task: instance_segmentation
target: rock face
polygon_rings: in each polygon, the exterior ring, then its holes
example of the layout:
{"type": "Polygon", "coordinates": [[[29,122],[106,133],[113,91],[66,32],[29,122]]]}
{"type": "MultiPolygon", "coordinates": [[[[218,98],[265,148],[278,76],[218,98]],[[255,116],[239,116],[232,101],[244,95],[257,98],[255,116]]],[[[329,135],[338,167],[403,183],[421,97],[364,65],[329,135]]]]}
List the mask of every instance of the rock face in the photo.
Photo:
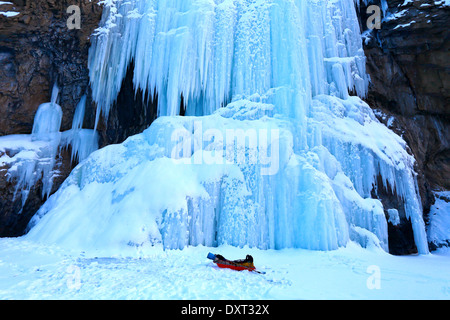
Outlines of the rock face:
{"type": "Polygon", "coordinates": [[[133,73],[134,67],[132,64],[128,69],[116,102],[112,106],[108,119],[101,118],[99,122],[98,129],[100,136],[100,145],[103,146],[111,144],[121,143],[129,137],[142,132],[150,126],[157,117],[157,101],[148,101],[147,95],[140,89],[136,92],[133,82],[133,73]]]}
{"type": "Polygon", "coordinates": [[[87,60],[89,45],[89,37],[101,18],[101,8],[96,1],[82,0],[75,1],[61,0],[34,1],[28,0],[13,1],[15,5],[1,5],[1,10],[6,11],[10,10],[21,13],[13,17],[0,16],[0,106],[2,114],[0,121],[0,135],[26,133],[30,133],[32,128],[35,113],[39,105],[50,100],[53,83],[57,81],[61,89],[60,96],[60,104],[63,108],[62,130],[70,129],[75,107],[82,95],[88,91],[89,80],[87,65],[87,60]],[[68,7],[74,4],[81,8],[81,29],[68,30],[67,21],[71,14],[66,13],[68,7]]]}
{"type": "MultiPolygon", "coordinates": [[[[0,15],[0,115],[0,136],[15,134],[31,134],[35,114],[40,104],[50,101],[53,84],[57,82],[61,90],[59,103],[63,108],[62,132],[71,128],[75,107],[86,92],[89,96],[89,82],[87,60],[90,42],[89,37],[97,26],[101,17],[101,8],[97,1],[83,0],[72,1],[64,0],[12,0],[13,4],[0,4],[0,11],[20,13],[9,17],[0,15]],[[69,30],[66,23],[72,12],[67,13],[67,8],[71,5],[77,5],[81,10],[81,29],[69,30]]],[[[22,200],[19,195],[14,198],[15,188],[13,181],[9,182],[6,175],[6,167],[0,167],[0,236],[17,236],[22,235],[29,220],[43,203],[41,181],[33,187],[22,210],[22,200]]],[[[65,150],[57,161],[57,172],[53,185],[53,193],[65,179],[73,168],[70,162],[70,152],[65,150]]],[[[86,114],[86,123],[93,123],[93,108],[89,105],[86,114]]]]}
{"type": "MultiPolygon", "coordinates": [[[[367,21],[366,7],[362,2],[360,8],[361,26],[365,33],[365,50],[367,58],[367,70],[371,77],[371,84],[367,100],[370,105],[379,111],[380,119],[405,139],[417,161],[418,182],[426,217],[435,198],[430,190],[450,190],[450,71],[449,56],[450,44],[449,38],[450,6],[444,6],[444,1],[417,1],[387,0],[388,9],[385,13],[381,28],[367,31],[366,21],[367,21]]],[[[407,222],[404,218],[398,227],[390,226],[390,237],[393,243],[403,243],[399,248],[395,249],[393,253],[407,253],[414,250],[407,240],[411,237],[407,222]]],[[[372,3],[381,7],[380,1],[372,1],[372,3]]]]}
{"type": "MultiPolygon", "coordinates": [[[[97,0],[13,0],[13,4],[0,4],[0,11],[12,11],[20,14],[10,17],[0,16],[0,114],[0,136],[16,134],[31,134],[35,114],[40,104],[50,101],[53,85],[56,81],[60,89],[60,103],[63,113],[61,132],[71,128],[73,118],[76,106],[83,95],[87,94],[86,112],[84,122],[86,128],[94,128],[96,109],[90,96],[89,73],[87,65],[90,42],[90,36],[98,26],[102,15],[102,8],[97,0]],[[81,22],[80,29],[69,30],[67,23],[73,12],[67,10],[70,5],[77,5],[80,9],[81,22]]],[[[100,138],[100,148],[109,144],[122,142],[128,137],[141,132],[149,126],[156,117],[156,104],[145,100],[142,92],[135,93],[132,82],[133,73],[128,72],[117,101],[113,107],[107,120],[101,118],[98,127],[100,138]]],[[[15,181],[8,181],[7,171],[9,167],[0,165],[0,237],[9,237],[22,235],[30,219],[45,201],[42,197],[42,181],[38,182],[31,190],[24,206],[20,195],[15,195],[15,181]]],[[[70,150],[62,150],[56,162],[56,173],[54,177],[52,193],[56,191],[75,166],[70,160],[70,150]]]]}

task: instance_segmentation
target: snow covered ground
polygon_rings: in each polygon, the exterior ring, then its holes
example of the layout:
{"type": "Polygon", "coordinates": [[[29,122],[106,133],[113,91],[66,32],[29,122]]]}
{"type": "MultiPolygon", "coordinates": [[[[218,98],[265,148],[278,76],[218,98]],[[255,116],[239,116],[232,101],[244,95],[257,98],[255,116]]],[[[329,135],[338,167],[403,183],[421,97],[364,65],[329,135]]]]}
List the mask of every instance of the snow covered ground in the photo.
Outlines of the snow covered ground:
{"type": "Polygon", "coordinates": [[[296,249],[264,250],[223,246],[218,248],[190,247],[183,250],[162,251],[156,248],[154,253],[139,257],[97,257],[93,254],[66,251],[60,248],[41,245],[20,238],[16,239],[0,239],[0,299],[101,299],[190,300],[219,300],[340,299],[450,299],[450,250],[427,255],[396,257],[377,249],[364,249],[353,243],[336,251],[327,252],[296,249]],[[206,259],[208,252],[219,253],[230,259],[244,258],[247,253],[253,255],[256,266],[266,275],[218,269],[211,261],[206,259]]]}

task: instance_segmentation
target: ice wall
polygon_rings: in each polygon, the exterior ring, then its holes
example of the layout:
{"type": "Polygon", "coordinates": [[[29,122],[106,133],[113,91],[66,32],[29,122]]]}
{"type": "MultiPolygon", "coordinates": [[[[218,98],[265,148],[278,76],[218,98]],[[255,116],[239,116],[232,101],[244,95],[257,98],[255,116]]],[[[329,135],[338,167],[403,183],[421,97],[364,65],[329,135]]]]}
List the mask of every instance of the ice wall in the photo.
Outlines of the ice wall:
{"type": "Polygon", "coordinates": [[[358,23],[352,0],[331,1],[241,0],[153,0],[107,1],[101,25],[95,32],[89,58],[90,75],[94,99],[103,113],[107,114],[118,93],[130,62],[134,60],[134,82],[136,89],[141,88],[152,98],[158,95],[158,115],[178,115],[180,110],[180,99],[183,94],[187,115],[207,115],[237,98],[251,97],[275,104],[279,111],[291,116],[306,116],[311,94],[331,94],[345,97],[349,89],[354,90],[361,96],[366,95],[367,79],[358,23]]]}
{"type": "MultiPolygon", "coordinates": [[[[365,189],[379,173],[376,165],[391,166],[393,182],[414,188],[414,182],[400,180],[411,175],[410,170],[402,170],[402,164],[412,160],[405,150],[401,139],[376,120],[370,108],[358,98],[341,99],[336,97],[320,96],[312,100],[316,117],[309,119],[307,138],[311,148],[296,151],[295,122],[275,114],[273,105],[242,100],[234,102],[208,116],[198,117],[160,117],[143,133],[130,138],[122,144],[109,146],[93,154],[73,171],[59,191],[48,200],[31,222],[28,238],[84,250],[105,250],[118,253],[140,250],[160,245],[172,249],[180,249],[190,245],[216,246],[225,243],[237,246],[255,246],[263,249],[302,248],[317,250],[334,250],[354,240],[365,247],[378,247],[388,250],[387,223],[382,202],[365,194],[365,189]],[[351,108],[354,115],[346,116],[346,107],[351,108]]],[[[411,188],[403,191],[406,206],[416,203],[417,198],[407,199],[411,188]]],[[[422,244],[421,231],[423,224],[415,222],[418,245],[422,244]]],[[[421,212],[407,209],[413,218],[421,212]]],[[[427,252],[425,247],[419,247],[420,252],[427,252]]]]}
{"type": "Polygon", "coordinates": [[[107,115],[120,89],[127,67],[134,61],[134,84],[158,102],[158,118],[149,129],[119,145],[108,147],[95,153],[76,169],[58,192],[49,199],[30,224],[29,238],[81,248],[140,249],[160,244],[166,248],[183,248],[189,245],[215,246],[226,243],[237,246],[247,245],[275,249],[290,247],[329,251],[355,241],[366,247],[375,246],[388,250],[388,236],[385,209],[379,199],[371,199],[379,188],[392,187],[412,222],[416,244],[420,253],[428,253],[425,231],[413,168],[414,160],[406,151],[406,143],[377,120],[368,105],[350,92],[365,96],[368,84],[360,33],[353,0],[271,0],[148,0],[112,1],[106,3],[101,25],[94,35],[89,60],[93,96],[98,105],[97,120],[101,112],[107,115]],[[182,95],[187,117],[178,117],[182,95]]]}

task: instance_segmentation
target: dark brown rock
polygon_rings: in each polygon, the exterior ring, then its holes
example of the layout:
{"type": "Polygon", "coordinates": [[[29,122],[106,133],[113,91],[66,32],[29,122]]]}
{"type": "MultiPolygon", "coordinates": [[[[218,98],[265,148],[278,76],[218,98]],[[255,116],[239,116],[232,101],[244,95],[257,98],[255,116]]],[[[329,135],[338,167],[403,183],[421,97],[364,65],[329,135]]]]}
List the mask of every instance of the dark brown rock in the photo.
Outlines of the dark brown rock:
{"type": "MultiPolygon", "coordinates": [[[[448,26],[450,22],[450,8],[439,5],[434,1],[421,0],[403,4],[404,0],[388,0],[388,14],[393,15],[404,12],[395,19],[388,18],[381,24],[381,29],[371,31],[365,42],[365,50],[367,58],[367,70],[372,78],[367,101],[374,109],[382,110],[380,119],[386,123],[390,122],[390,127],[405,139],[417,161],[418,182],[426,220],[430,207],[434,201],[432,190],[450,190],[450,53],[450,35],[448,26]]],[[[365,30],[366,8],[361,4],[360,16],[362,29],[365,30]]],[[[390,228],[390,237],[401,229],[409,233],[404,221],[397,229],[390,228]]],[[[397,243],[406,241],[406,237],[397,239],[397,243]]],[[[379,0],[374,3],[380,5],[379,0]]]]}
{"type": "MultiPolygon", "coordinates": [[[[93,128],[95,124],[95,106],[90,96],[89,77],[87,65],[91,34],[98,25],[101,18],[101,8],[97,1],[83,0],[70,1],[66,0],[50,1],[37,0],[33,1],[16,1],[5,9],[21,12],[18,16],[10,18],[0,16],[0,114],[0,136],[14,134],[31,134],[35,114],[40,104],[50,101],[53,84],[57,82],[60,89],[60,103],[63,113],[61,131],[70,130],[76,105],[84,94],[88,95],[85,119],[85,128],[93,128]],[[78,5],[81,10],[81,30],[68,30],[66,21],[70,15],[66,12],[68,5],[78,5]]],[[[132,81],[134,67],[130,67],[116,102],[112,107],[108,119],[101,118],[98,127],[101,147],[114,143],[121,143],[128,137],[144,131],[156,119],[156,102],[148,101],[140,89],[136,95],[132,81]]],[[[38,182],[31,190],[23,209],[20,193],[14,199],[15,181],[9,182],[6,175],[7,168],[0,168],[0,236],[17,236],[23,234],[28,221],[46,200],[41,198],[42,190],[42,181],[38,182]]],[[[53,184],[52,194],[68,176],[74,164],[70,163],[70,152],[63,151],[57,161],[57,176],[53,184]]]]}
{"type": "Polygon", "coordinates": [[[0,63],[2,67],[0,73],[0,111],[2,115],[0,119],[0,135],[27,133],[31,132],[35,113],[39,105],[50,100],[53,83],[58,82],[60,89],[60,104],[63,109],[63,117],[62,130],[70,129],[72,119],[75,107],[83,94],[88,91],[89,83],[87,60],[90,42],[89,37],[93,31],[97,27],[101,17],[101,8],[96,1],[83,0],[73,1],[64,0],[52,1],[31,1],[14,1],[15,5],[4,8],[21,13],[14,17],[8,17],[0,16],[0,63]],[[67,20],[70,15],[65,12],[70,5],[78,5],[81,9],[81,30],[68,30],[67,25],[67,20]]]}

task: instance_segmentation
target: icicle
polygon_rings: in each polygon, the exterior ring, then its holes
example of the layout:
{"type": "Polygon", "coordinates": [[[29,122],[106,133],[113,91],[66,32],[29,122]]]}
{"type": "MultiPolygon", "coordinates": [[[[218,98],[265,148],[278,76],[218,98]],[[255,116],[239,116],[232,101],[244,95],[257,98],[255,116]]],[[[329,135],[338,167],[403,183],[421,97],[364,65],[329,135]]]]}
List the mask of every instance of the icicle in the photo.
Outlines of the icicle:
{"type": "Polygon", "coordinates": [[[22,202],[26,201],[29,190],[39,179],[42,173],[43,188],[42,193],[43,198],[50,194],[53,183],[53,170],[58,152],[61,138],[60,130],[62,118],[62,109],[57,103],[59,93],[59,89],[56,82],[53,87],[51,99],[51,103],[45,103],[40,105],[36,113],[31,136],[32,141],[46,141],[45,147],[41,149],[39,153],[35,159],[31,161],[26,161],[21,165],[26,167],[17,171],[20,176],[16,189],[23,189],[27,193],[22,195],[22,202]],[[28,173],[31,167],[35,169],[33,176],[28,173]]]}
{"type": "Polygon", "coordinates": [[[90,154],[98,149],[98,135],[96,130],[83,129],[83,125],[85,112],[86,98],[85,94],[81,99],[76,108],[72,124],[72,130],[63,133],[64,139],[64,144],[66,147],[70,145],[71,147],[71,161],[76,161],[80,162],[87,158],[90,154]]]}
{"type": "Polygon", "coordinates": [[[11,166],[8,170],[9,181],[15,181],[16,188],[14,199],[20,191],[22,202],[21,212],[28,198],[29,193],[32,187],[36,185],[38,181],[42,179],[42,198],[48,197],[52,190],[54,177],[57,172],[56,163],[61,148],[71,145],[72,149],[72,160],[76,159],[79,161],[86,159],[92,152],[98,149],[98,135],[94,130],[82,129],[85,110],[86,96],[82,97],[75,112],[72,130],[60,132],[61,123],[63,114],[61,107],[57,104],[59,92],[59,87],[55,84],[52,91],[51,102],[41,104],[36,113],[31,135],[24,135],[23,140],[31,140],[23,146],[15,146],[9,147],[17,154],[9,161],[11,166]]]}
{"type": "MultiPolygon", "coordinates": [[[[98,105],[96,124],[101,113],[107,118],[109,110],[118,94],[127,69],[134,61],[133,82],[136,90],[141,89],[152,99],[158,98],[158,119],[143,133],[130,138],[122,144],[108,147],[93,154],[77,167],[61,189],[40,211],[33,221],[29,237],[61,244],[79,244],[83,246],[141,246],[159,244],[167,248],[183,248],[190,245],[231,245],[278,249],[290,247],[332,251],[354,240],[364,246],[374,245],[388,250],[387,223],[382,202],[371,198],[374,190],[389,186],[394,188],[412,222],[415,240],[420,253],[427,253],[425,232],[413,169],[414,161],[405,149],[406,143],[377,120],[369,107],[360,98],[366,96],[368,85],[361,34],[353,0],[275,0],[261,1],[239,0],[119,0],[106,3],[101,25],[94,35],[89,57],[90,76],[93,98],[98,105]],[[182,96],[187,117],[178,117],[182,96]],[[80,198],[87,202],[74,206],[70,204],[80,198]],[[66,221],[82,222],[78,229],[66,221]],[[360,97],[350,96],[353,91],[360,97]]],[[[76,128],[81,123],[77,114],[76,128]]]]}

